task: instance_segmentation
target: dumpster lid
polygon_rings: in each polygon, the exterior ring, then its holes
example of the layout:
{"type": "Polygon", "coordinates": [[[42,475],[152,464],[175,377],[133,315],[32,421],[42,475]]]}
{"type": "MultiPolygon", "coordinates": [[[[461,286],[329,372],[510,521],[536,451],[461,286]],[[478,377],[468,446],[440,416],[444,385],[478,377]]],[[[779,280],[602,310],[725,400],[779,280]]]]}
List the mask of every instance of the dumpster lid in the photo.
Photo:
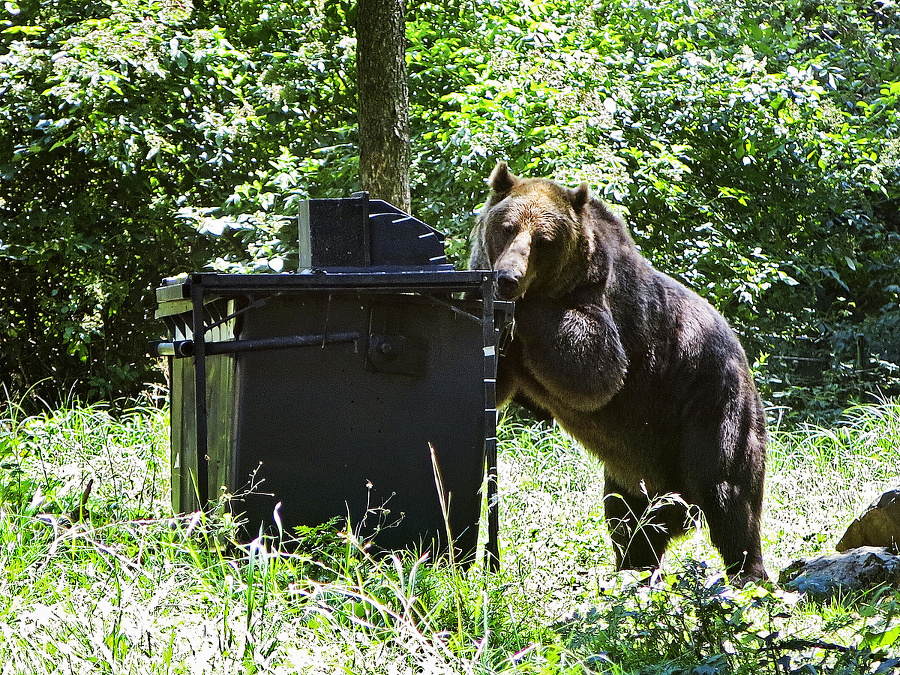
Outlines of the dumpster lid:
{"type": "Polygon", "coordinates": [[[203,286],[204,293],[222,297],[232,297],[259,294],[263,295],[305,293],[310,291],[406,293],[439,292],[443,293],[466,292],[477,290],[486,282],[492,282],[498,273],[490,271],[457,271],[439,268],[430,270],[388,271],[376,271],[365,269],[347,271],[319,270],[297,274],[252,274],[246,275],[197,272],[167,279],[156,290],[156,302],[171,304],[171,308],[158,310],[157,316],[184,311],[183,303],[191,297],[191,286],[196,285],[203,286]]]}

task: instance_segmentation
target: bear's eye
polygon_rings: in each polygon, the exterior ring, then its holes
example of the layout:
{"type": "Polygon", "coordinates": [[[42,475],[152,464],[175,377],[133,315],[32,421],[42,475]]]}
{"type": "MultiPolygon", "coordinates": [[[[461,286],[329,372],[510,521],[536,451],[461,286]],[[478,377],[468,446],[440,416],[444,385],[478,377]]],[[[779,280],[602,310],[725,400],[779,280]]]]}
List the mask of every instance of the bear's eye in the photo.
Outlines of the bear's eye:
{"type": "Polygon", "coordinates": [[[547,248],[553,243],[551,238],[545,235],[536,235],[533,239],[533,243],[535,247],[542,248],[547,248]]]}
{"type": "Polygon", "coordinates": [[[510,234],[515,234],[518,228],[514,222],[510,221],[504,221],[501,226],[501,228],[505,233],[510,234]]]}

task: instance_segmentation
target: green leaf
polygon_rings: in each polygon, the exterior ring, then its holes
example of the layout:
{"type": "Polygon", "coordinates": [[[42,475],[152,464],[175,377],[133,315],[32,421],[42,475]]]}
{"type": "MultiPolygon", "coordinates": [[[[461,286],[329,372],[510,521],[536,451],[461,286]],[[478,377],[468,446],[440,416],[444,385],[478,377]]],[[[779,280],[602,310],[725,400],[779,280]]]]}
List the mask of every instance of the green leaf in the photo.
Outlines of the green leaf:
{"type": "Polygon", "coordinates": [[[16,35],[14,34],[19,34],[27,36],[34,36],[39,35],[45,31],[45,27],[36,25],[34,26],[11,26],[3,30],[2,33],[16,35]]]}
{"type": "Polygon", "coordinates": [[[863,636],[863,641],[866,647],[873,650],[891,646],[895,644],[900,638],[900,624],[886,631],[866,631],[863,636]]]}

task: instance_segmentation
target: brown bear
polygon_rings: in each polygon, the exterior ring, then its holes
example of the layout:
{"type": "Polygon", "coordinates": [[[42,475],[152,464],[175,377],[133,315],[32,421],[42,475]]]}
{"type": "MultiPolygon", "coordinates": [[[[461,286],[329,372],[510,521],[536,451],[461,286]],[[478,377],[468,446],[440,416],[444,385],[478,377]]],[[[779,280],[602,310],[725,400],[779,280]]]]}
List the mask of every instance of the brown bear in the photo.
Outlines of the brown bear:
{"type": "Polygon", "coordinates": [[[497,270],[499,298],[515,302],[513,333],[498,362],[497,401],[501,406],[513,398],[552,415],[563,428],[605,463],[605,510],[619,569],[656,569],[671,538],[684,534],[697,508],[704,514],[713,544],[722,555],[728,574],[734,583],[767,578],[761,555],[760,525],[765,466],[766,438],[764,409],[750,373],[745,353],[725,319],[707,302],[680,283],[653,268],[638,251],[622,220],[591,194],[586,184],[570,190],[550,180],[518,178],[500,161],[488,179],[492,192],[473,229],[470,268],[497,270]],[[647,509],[657,497],[673,493],[682,499],[665,499],[657,509],[647,509]]]}

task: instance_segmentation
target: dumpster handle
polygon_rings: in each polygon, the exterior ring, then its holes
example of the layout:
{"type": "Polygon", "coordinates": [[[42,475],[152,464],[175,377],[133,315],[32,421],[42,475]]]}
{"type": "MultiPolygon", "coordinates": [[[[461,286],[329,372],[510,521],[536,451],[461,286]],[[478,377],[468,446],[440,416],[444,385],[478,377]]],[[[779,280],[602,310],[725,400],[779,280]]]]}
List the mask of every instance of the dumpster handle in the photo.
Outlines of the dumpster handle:
{"type": "Polygon", "coordinates": [[[178,340],[176,341],[155,341],[151,342],[151,355],[163,357],[173,357],[177,358],[194,356],[194,346],[192,340],[178,340]]]}
{"type": "MultiPolygon", "coordinates": [[[[259,351],[294,348],[308,346],[323,346],[329,344],[336,344],[357,342],[362,335],[357,332],[343,332],[324,335],[305,335],[265,338],[249,340],[235,340],[204,343],[206,356],[259,351]]],[[[178,341],[153,343],[158,356],[172,356],[178,358],[191,357],[196,355],[196,343],[192,340],[182,340],[178,341]]]]}

